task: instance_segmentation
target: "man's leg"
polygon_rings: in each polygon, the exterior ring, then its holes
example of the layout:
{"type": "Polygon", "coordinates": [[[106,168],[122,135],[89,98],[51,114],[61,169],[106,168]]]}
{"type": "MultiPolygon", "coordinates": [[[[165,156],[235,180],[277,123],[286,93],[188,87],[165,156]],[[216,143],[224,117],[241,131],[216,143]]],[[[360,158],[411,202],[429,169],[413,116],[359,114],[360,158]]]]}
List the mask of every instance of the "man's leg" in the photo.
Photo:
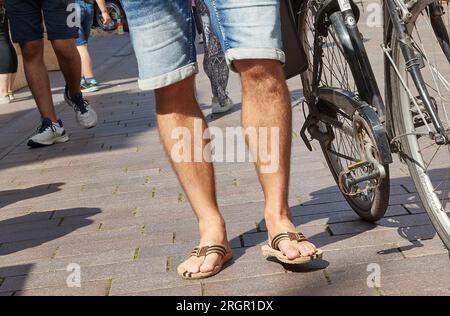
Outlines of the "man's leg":
{"type": "Polygon", "coordinates": [[[13,93],[14,91],[14,85],[16,77],[16,73],[11,73],[8,78],[8,93],[13,93]]]}
{"type": "Polygon", "coordinates": [[[9,74],[0,74],[0,97],[4,97],[8,95],[8,81],[9,74]]]}
{"type": "MultiPolygon", "coordinates": [[[[195,96],[194,85],[194,76],[197,71],[197,67],[194,41],[195,37],[193,28],[191,1],[182,0],[162,1],[134,0],[123,0],[122,3],[127,14],[133,46],[136,54],[140,75],[139,86],[145,90],[155,90],[157,119],[162,142],[169,155],[174,147],[180,141],[172,139],[172,133],[178,129],[184,129],[194,136],[194,124],[197,119],[203,122],[203,130],[206,129],[206,123],[195,96]]],[[[195,213],[199,223],[200,233],[200,246],[222,245],[229,248],[224,221],[219,211],[216,199],[214,175],[212,164],[205,161],[195,162],[177,162],[169,156],[174,169],[195,213]]],[[[221,258],[216,254],[208,254],[205,259],[192,257],[184,262],[181,267],[192,273],[212,271],[221,258]]],[[[190,152],[194,151],[194,142],[190,146],[190,152]]],[[[201,147],[206,147],[204,142],[201,147]]]]}
{"type": "Polygon", "coordinates": [[[57,122],[57,116],[55,111],[51,93],[48,72],[43,59],[43,52],[44,44],[43,40],[36,40],[22,44],[21,45],[22,53],[26,78],[33,96],[37,104],[40,113],[43,118],[48,118],[53,122],[57,122]]]}
{"type": "Polygon", "coordinates": [[[80,55],[82,63],[82,75],[86,78],[93,78],[94,76],[93,67],[93,63],[90,54],[89,55],[88,44],[84,45],[77,46],[77,49],[80,55]]]}
{"type": "Polygon", "coordinates": [[[81,75],[87,78],[94,78],[93,63],[90,54],[89,55],[88,43],[94,18],[94,9],[93,5],[85,2],[81,4],[80,26],[78,30],[78,37],[76,40],[76,45],[81,58],[82,71],[81,75]]]}
{"type": "MultiPolygon", "coordinates": [[[[182,81],[155,91],[157,108],[157,120],[162,141],[172,163],[173,167],[198,219],[200,231],[200,247],[219,244],[229,248],[224,220],[219,211],[216,199],[214,173],[212,163],[203,161],[199,162],[174,162],[170,154],[171,150],[177,141],[171,138],[174,129],[185,128],[189,130],[193,141],[195,120],[203,120],[202,136],[207,124],[196,100],[194,89],[194,75],[182,81]]],[[[187,260],[184,265],[187,270],[194,273],[212,271],[220,259],[219,255],[212,254],[207,256],[205,260],[201,258],[193,257],[187,260]]],[[[191,141],[191,157],[194,157],[194,142],[191,141]]],[[[202,151],[207,143],[204,141],[202,151]]]]}
{"type": "Polygon", "coordinates": [[[60,66],[69,90],[71,96],[73,96],[80,92],[81,70],[81,59],[75,44],[75,39],[63,39],[61,40],[53,40],[52,44],[60,66]]]}
{"type": "MultiPolygon", "coordinates": [[[[234,61],[234,66],[241,76],[243,93],[242,114],[242,123],[244,128],[254,128],[258,131],[260,127],[270,128],[275,127],[279,128],[279,148],[270,148],[271,141],[268,141],[269,154],[275,150],[279,150],[279,169],[272,173],[261,173],[261,164],[262,158],[257,148],[250,148],[257,160],[256,167],[266,200],[264,213],[270,240],[278,234],[284,232],[296,232],[296,228],[292,222],[288,201],[290,165],[292,125],[292,119],[291,102],[281,63],[275,60],[262,60],[246,60],[234,61]]],[[[282,241],[279,245],[280,250],[291,260],[301,256],[306,256],[314,254],[316,248],[310,242],[303,242],[295,245],[288,241],[282,241]]]]}

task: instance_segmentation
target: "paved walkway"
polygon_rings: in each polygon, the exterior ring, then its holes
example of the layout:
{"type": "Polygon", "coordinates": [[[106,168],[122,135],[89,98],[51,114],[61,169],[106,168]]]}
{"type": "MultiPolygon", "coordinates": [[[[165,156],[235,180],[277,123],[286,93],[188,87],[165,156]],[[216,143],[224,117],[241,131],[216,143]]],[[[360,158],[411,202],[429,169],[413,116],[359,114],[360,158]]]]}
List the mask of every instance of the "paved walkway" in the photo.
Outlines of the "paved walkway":
{"type": "MultiPolygon", "coordinates": [[[[263,196],[251,164],[218,164],[216,169],[219,202],[228,223],[229,234],[235,255],[234,262],[219,275],[204,281],[183,281],[177,277],[176,267],[197,242],[196,223],[189,206],[163,152],[155,125],[153,94],[138,91],[136,81],[136,63],[127,35],[95,39],[92,43],[99,79],[105,85],[101,92],[87,96],[102,118],[97,128],[83,131],[75,124],[73,111],[62,104],[57,109],[65,123],[71,139],[69,143],[30,151],[25,143],[36,127],[38,115],[27,89],[19,93],[19,101],[0,110],[0,295],[314,295],[384,295],[405,294],[450,295],[449,256],[417,201],[417,197],[404,166],[397,163],[392,168],[392,195],[388,215],[375,226],[360,221],[337,190],[319,150],[308,152],[297,134],[304,119],[300,106],[294,106],[294,142],[292,162],[291,206],[297,226],[326,252],[323,262],[293,270],[261,257],[259,248],[266,240],[267,234],[262,216],[263,196]],[[65,283],[70,274],[67,269],[71,263],[81,267],[81,288],[69,288],[65,283]],[[381,273],[381,288],[368,288],[366,280],[379,266],[381,273]]],[[[198,78],[199,97],[209,121],[216,127],[237,126],[240,114],[239,107],[232,114],[212,119],[208,105],[210,98],[209,85],[203,73],[198,78]]],[[[52,79],[57,101],[61,102],[62,80],[60,74],[54,72],[52,79]]],[[[371,29],[367,44],[376,50],[380,29],[371,29]]],[[[233,99],[239,101],[239,80],[233,75],[230,85],[233,99]]],[[[289,81],[294,100],[301,96],[299,79],[289,81]]],[[[375,70],[381,77],[381,54],[373,54],[375,70]]]]}

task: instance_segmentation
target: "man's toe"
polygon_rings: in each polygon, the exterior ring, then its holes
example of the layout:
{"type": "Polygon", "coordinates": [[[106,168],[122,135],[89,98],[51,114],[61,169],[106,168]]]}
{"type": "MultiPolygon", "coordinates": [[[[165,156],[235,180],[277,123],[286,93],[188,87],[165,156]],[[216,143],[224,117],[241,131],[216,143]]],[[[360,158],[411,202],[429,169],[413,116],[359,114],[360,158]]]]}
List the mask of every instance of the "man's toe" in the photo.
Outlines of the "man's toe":
{"type": "Polygon", "coordinates": [[[204,262],[203,263],[200,267],[200,272],[205,273],[213,271],[215,267],[218,263],[220,259],[220,257],[216,255],[211,255],[206,257],[204,262]]]}
{"type": "Polygon", "coordinates": [[[299,257],[300,255],[299,250],[294,247],[290,242],[280,242],[279,247],[282,252],[289,260],[293,260],[299,257]]]}
{"type": "Polygon", "coordinates": [[[313,255],[316,251],[316,248],[311,244],[299,244],[298,247],[298,249],[301,255],[304,256],[309,256],[313,255]]]}
{"type": "Polygon", "coordinates": [[[192,273],[196,273],[200,272],[200,265],[202,264],[193,260],[188,260],[188,261],[184,263],[184,266],[188,272],[192,273]]]}

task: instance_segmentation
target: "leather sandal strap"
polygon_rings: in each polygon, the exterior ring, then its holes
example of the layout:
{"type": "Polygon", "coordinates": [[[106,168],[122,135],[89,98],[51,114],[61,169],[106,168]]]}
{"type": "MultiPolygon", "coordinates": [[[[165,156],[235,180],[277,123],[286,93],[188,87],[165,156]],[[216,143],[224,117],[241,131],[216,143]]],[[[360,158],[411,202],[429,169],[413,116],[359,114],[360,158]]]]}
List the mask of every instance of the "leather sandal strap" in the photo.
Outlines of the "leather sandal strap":
{"type": "Polygon", "coordinates": [[[195,256],[197,256],[198,251],[199,247],[195,247],[191,253],[190,252],[190,257],[195,256]]]}
{"type": "Polygon", "coordinates": [[[194,248],[190,255],[192,257],[205,257],[211,254],[218,254],[222,256],[222,257],[226,257],[227,251],[225,247],[221,245],[210,245],[212,246],[198,247],[194,248]]]}
{"type": "Polygon", "coordinates": [[[288,232],[284,233],[281,233],[277,235],[273,238],[271,243],[271,247],[276,250],[279,250],[279,243],[284,240],[286,240],[300,242],[308,241],[308,239],[301,233],[295,233],[288,232]]]}

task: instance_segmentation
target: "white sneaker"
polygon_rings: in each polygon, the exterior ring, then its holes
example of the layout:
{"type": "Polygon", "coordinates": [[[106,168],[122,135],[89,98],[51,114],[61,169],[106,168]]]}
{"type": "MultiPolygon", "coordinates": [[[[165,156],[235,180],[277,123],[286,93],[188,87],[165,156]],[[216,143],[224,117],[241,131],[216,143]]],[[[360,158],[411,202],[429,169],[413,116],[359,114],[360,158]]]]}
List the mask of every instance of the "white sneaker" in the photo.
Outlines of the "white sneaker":
{"type": "Polygon", "coordinates": [[[227,112],[231,110],[234,106],[233,101],[229,98],[226,99],[228,100],[224,103],[226,104],[220,104],[220,103],[217,97],[213,97],[212,102],[212,114],[218,114],[227,112]]]}
{"type": "Polygon", "coordinates": [[[73,108],[76,114],[76,119],[79,124],[83,127],[87,129],[92,128],[96,126],[98,122],[98,117],[96,113],[93,109],[89,104],[87,100],[83,98],[83,96],[81,92],[76,95],[72,97],[69,96],[69,92],[66,86],[64,95],[66,103],[73,108]]]}
{"type": "Polygon", "coordinates": [[[6,104],[10,103],[10,99],[9,96],[0,96],[0,104],[6,104]]]}
{"type": "Polygon", "coordinates": [[[66,133],[61,121],[60,120],[56,123],[53,123],[49,118],[44,118],[40,127],[35,135],[28,140],[28,146],[34,148],[53,145],[54,144],[68,142],[69,138],[66,133]]]}
{"type": "Polygon", "coordinates": [[[15,100],[15,95],[12,93],[10,93],[9,96],[10,102],[16,101],[15,100]]]}

